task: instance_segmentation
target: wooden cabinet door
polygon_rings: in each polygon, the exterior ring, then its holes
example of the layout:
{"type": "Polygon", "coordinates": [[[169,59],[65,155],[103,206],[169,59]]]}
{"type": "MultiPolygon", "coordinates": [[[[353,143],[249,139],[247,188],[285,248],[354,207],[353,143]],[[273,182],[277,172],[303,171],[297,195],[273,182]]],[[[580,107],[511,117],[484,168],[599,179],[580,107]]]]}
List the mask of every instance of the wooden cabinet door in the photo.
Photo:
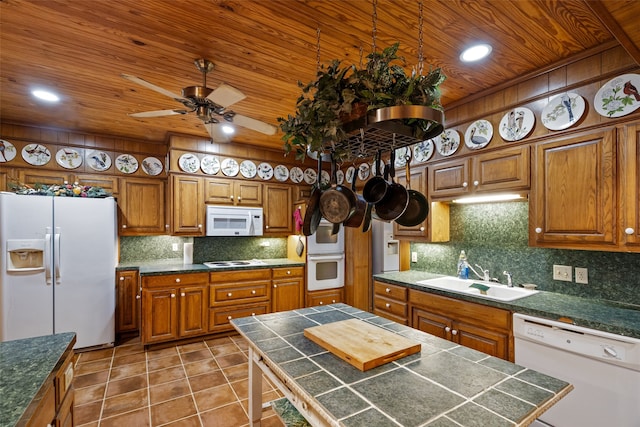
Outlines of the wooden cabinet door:
{"type": "Polygon", "coordinates": [[[116,334],[124,332],[129,332],[139,330],[139,317],[140,313],[139,309],[140,303],[140,299],[138,277],[138,272],[133,270],[131,271],[121,271],[117,273],[116,293],[117,297],[116,302],[116,334]]]}
{"type": "Polygon", "coordinates": [[[119,214],[119,235],[158,235],[166,233],[165,206],[165,185],[164,181],[156,179],[132,178],[122,179],[120,185],[120,194],[118,198],[119,214]]]}
{"type": "Polygon", "coordinates": [[[272,292],[271,296],[272,300],[272,312],[292,310],[304,307],[303,297],[304,293],[304,279],[293,277],[289,279],[274,280],[272,286],[272,292]]]}
{"type": "Polygon", "coordinates": [[[495,331],[476,325],[460,321],[454,321],[451,326],[451,337],[454,342],[502,359],[509,360],[509,346],[510,338],[508,334],[495,331]]]}
{"type": "Polygon", "coordinates": [[[234,183],[234,189],[236,205],[249,206],[262,206],[263,198],[263,183],[247,181],[238,181],[234,183]]]}
{"type": "Polygon", "coordinates": [[[307,307],[309,307],[321,305],[325,305],[343,302],[343,288],[332,289],[307,292],[307,307]]]}
{"type": "Polygon", "coordinates": [[[22,184],[33,186],[36,184],[53,185],[62,185],[66,183],[72,183],[72,176],[62,171],[52,171],[33,169],[20,169],[18,172],[18,181],[22,184]]]}
{"type": "Polygon", "coordinates": [[[610,249],[617,241],[615,222],[616,216],[614,130],[599,130],[594,132],[561,141],[540,144],[535,147],[534,172],[534,187],[530,201],[530,245],[535,246],[584,249],[610,249]]]}
{"type": "Polygon", "coordinates": [[[144,345],[163,341],[173,340],[178,338],[177,297],[177,289],[173,288],[167,289],[142,289],[142,300],[143,322],[142,329],[143,333],[142,342],[144,345]]]}
{"type": "Polygon", "coordinates": [[[449,340],[451,339],[451,328],[452,322],[450,318],[422,309],[414,307],[412,311],[412,322],[411,326],[414,328],[441,338],[449,340]]]}
{"type": "Polygon", "coordinates": [[[212,178],[208,178],[204,180],[205,199],[205,203],[221,205],[233,205],[235,201],[234,188],[232,180],[212,178]]]}
{"type": "Polygon", "coordinates": [[[204,236],[205,232],[204,215],[205,215],[203,183],[202,178],[196,177],[177,175],[172,175],[172,215],[171,228],[172,234],[177,235],[204,236]]]}
{"type": "Polygon", "coordinates": [[[479,155],[472,157],[472,174],[473,178],[471,184],[472,190],[476,192],[490,192],[505,190],[513,191],[522,189],[527,190],[530,186],[530,149],[527,145],[518,147],[513,147],[490,153],[479,155]]]}
{"type": "Polygon", "coordinates": [[[621,236],[621,245],[623,245],[625,250],[636,251],[640,251],[640,124],[633,124],[621,129],[618,134],[618,138],[620,150],[620,204],[621,218],[620,222],[621,236]]]}
{"type": "Polygon", "coordinates": [[[74,181],[82,185],[87,186],[94,186],[101,187],[115,196],[119,195],[119,179],[114,176],[101,175],[93,174],[76,174],[74,177],[74,181]]]}
{"type": "Polygon", "coordinates": [[[288,185],[268,184],[264,186],[264,233],[268,235],[272,234],[281,235],[293,234],[292,201],[292,188],[288,185]]]}
{"type": "Polygon", "coordinates": [[[179,337],[185,337],[205,334],[208,330],[208,285],[184,287],[179,289],[180,298],[179,303],[180,320],[179,325],[179,337]]]}
{"type": "Polygon", "coordinates": [[[467,194],[470,190],[469,182],[470,178],[470,168],[469,159],[457,159],[436,164],[428,167],[429,195],[432,198],[458,196],[467,194]]]}

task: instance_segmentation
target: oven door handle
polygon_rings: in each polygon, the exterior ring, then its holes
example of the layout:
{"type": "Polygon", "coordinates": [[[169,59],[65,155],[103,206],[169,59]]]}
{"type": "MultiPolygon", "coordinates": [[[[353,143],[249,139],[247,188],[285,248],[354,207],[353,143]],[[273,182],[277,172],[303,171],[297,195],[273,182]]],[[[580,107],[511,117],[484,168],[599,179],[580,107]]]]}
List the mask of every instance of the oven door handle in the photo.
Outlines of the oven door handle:
{"type": "Polygon", "coordinates": [[[340,261],[344,259],[344,254],[340,254],[338,255],[308,255],[308,260],[311,261],[340,261]]]}

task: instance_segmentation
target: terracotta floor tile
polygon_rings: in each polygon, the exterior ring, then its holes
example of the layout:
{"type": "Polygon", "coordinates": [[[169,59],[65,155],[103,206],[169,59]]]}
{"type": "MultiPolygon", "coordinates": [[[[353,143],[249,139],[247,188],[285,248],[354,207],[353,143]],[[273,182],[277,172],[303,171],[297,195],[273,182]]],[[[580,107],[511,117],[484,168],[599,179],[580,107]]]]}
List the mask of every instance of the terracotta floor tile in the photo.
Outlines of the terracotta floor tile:
{"type": "Polygon", "coordinates": [[[208,348],[207,344],[203,341],[199,341],[193,343],[177,346],[177,349],[179,353],[187,353],[204,349],[208,348]]]}
{"type": "Polygon", "coordinates": [[[201,424],[200,419],[198,415],[195,415],[173,422],[164,425],[163,427],[201,427],[201,424]]]}
{"type": "Polygon", "coordinates": [[[152,359],[162,357],[166,357],[170,356],[175,355],[177,354],[177,350],[176,347],[168,347],[162,349],[150,350],[146,352],[147,356],[148,359],[152,359]]]}
{"type": "MultiPolygon", "coordinates": [[[[95,422],[92,422],[80,425],[76,424],[75,425],[75,427],[99,427],[99,422],[97,421],[93,421],[95,422]]],[[[73,421],[75,422],[75,420],[73,421]]]]}
{"type": "Polygon", "coordinates": [[[151,406],[151,419],[153,425],[161,425],[197,414],[197,411],[192,397],[189,395],[151,406]]]}
{"type": "Polygon", "coordinates": [[[102,417],[106,418],[139,409],[147,405],[148,405],[147,388],[142,389],[108,398],[104,402],[102,417]]]}
{"type": "Polygon", "coordinates": [[[261,427],[285,427],[285,425],[278,416],[274,414],[273,416],[267,417],[266,418],[263,414],[263,417],[261,421],[261,427]]]}
{"type": "Polygon", "coordinates": [[[221,368],[224,368],[242,364],[247,363],[248,359],[244,353],[239,352],[235,353],[218,357],[216,357],[216,361],[221,368]]]}
{"type": "Polygon", "coordinates": [[[159,358],[151,359],[147,362],[149,372],[167,368],[180,365],[182,363],[180,358],[177,354],[171,356],[159,358]]]}
{"type": "Polygon", "coordinates": [[[234,403],[220,408],[205,412],[200,414],[203,426],[206,427],[236,427],[245,425],[249,421],[247,416],[239,403],[234,403]]]}
{"type": "Polygon", "coordinates": [[[232,343],[233,341],[232,337],[221,337],[217,338],[214,338],[206,341],[206,344],[210,347],[216,346],[225,345],[232,343]]]}
{"type": "Polygon", "coordinates": [[[146,362],[141,362],[124,365],[119,367],[115,367],[111,369],[110,381],[124,378],[136,375],[146,374],[147,370],[146,362]]]}
{"type": "MultiPolygon", "coordinates": [[[[231,385],[240,400],[247,399],[248,397],[248,379],[243,380],[231,383],[231,385]]],[[[265,380],[263,375],[262,390],[263,393],[268,392],[273,390],[271,384],[265,380]]]]}
{"type": "Polygon", "coordinates": [[[82,364],[91,361],[108,358],[112,358],[114,353],[114,348],[106,348],[108,349],[103,349],[90,351],[79,353],[78,363],[82,364]]]}
{"type": "Polygon", "coordinates": [[[213,372],[204,374],[196,376],[189,377],[188,379],[192,389],[194,393],[205,389],[214,387],[228,383],[225,377],[221,371],[215,371],[213,372]]]}
{"type": "Polygon", "coordinates": [[[111,417],[101,419],[100,424],[101,427],[150,427],[150,422],[149,409],[145,407],[140,409],[111,417]]]}
{"type": "Polygon", "coordinates": [[[82,388],[94,385],[106,383],[109,376],[109,370],[104,370],[106,371],[102,371],[84,375],[78,375],[74,377],[73,383],[75,388],[82,388]]]}
{"type": "Polygon", "coordinates": [[[191,393],[188,381],[186,379],[182,379],[150,387],[149,390],[150,400],[152,405],[162,402],[180,397],[191,393]]]}
{"type": "Polygon", "coordinates": [[[202,412],[224,406],[237,401],[238,399],[232,388],[227,384],[207,389],[194,393],[194,396],[198,410],[202,412]]]}
{"type": "Polygon", "coordinates": [[[248,378],[248,362],[243,364],[234,366],[228,368],[224,368],[223,371],[229,382],[232,382],[247,378],[248,378]]]}
{"type": "Polygon", "coordinates": [[[199,375],[205,373],[209,373],[220,369],[215,360],[213,359],[208,359],[186,364],[184,364],[184,368],[188,376],[192,376],[199,375]]]}
{"type": "Polygon", "coordinates": [[[114,357],[113,363],[113,367],[124,366],[133,363],[146,362],[146,353],[133,353],[135,354],[130,354],[119,356],[114,357]]]}
{"type": "Polygon", "coordinates": [[[149,381],[149,385],[156,385],[185,378],[184,370],[182,366],[178,366],[169,368],[148,373],[149,381]]]}
{"type": "Polygon", "coordinates": [[[183,353],[181,356],[183,363],[189,363],[201,360],[205,360],[210,359],[213,357],[209,348],[205,348],[200,350],[187,353],[183,353]]]}
{"type": "Polygon", "coordinates": [[[115,348],[115,355],[116,357],[133,354],[143,353],[145,352],[143,344],[138,343],[134,343],[136,344],[122,345],[115,348]]]}
{"type": "Polygon", "coordinates": [[[142,389],[146,390],[147,386],[147,378],[146,373],[141,375],[137,375],[113,381],[109,381],[107,385],[107,398],[112,397],[119,394],[128,393],[133,391],[142,389]]]}
{"type": "Polygon", "coordinates": [[[94,402],[83,405],[74,405],[74,424],[79,425],[99,420],[103,402],[102,400],[94,402]]]}
{"type": "Polygon", "coordinates": [[[101,371],[108,370],[110,369],[112,360],[111,358],[106,358],[108,359],[103,359],[91,361],[85,363],[81,363],[76,366],[75,373],[77,375],[83,375],[101,371]]]}
{"type": "Polygon", "coordinates": [[[234,339],[234,343],[243,351],[248,351],[249,347],[248,342],[243,338],[239,337],[236,339],[234,339]]]}
{"type": "Polygon", "coordinates": [[[241,349],[234,343],[229,343],[229,344],[217,346],[211,348],[211,352],[217,357],[235,353],[237,353],[241,352],[241,349]]]}
{"type": "Polygon", "coordinates": [[[97,385],[91,386],[83,388],[76,388],[74,391],[74,404],[76,406],[100,400],[101,402],[104,398],[106,384],[99,384],[97,385]]]}

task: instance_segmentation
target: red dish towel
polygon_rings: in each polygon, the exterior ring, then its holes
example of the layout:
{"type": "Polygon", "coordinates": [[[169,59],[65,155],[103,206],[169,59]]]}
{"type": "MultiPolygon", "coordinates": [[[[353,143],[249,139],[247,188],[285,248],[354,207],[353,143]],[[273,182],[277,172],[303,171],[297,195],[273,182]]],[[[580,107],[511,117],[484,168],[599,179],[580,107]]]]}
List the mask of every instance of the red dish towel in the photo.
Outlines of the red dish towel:
{"type": "Polygon", "coordinates": [[[301,214],[300,209],[295,209],[293,214],[295,225],[295,229],[296,233],[300,233],[302,230],[303,224],[303,220],[301,214]]]}

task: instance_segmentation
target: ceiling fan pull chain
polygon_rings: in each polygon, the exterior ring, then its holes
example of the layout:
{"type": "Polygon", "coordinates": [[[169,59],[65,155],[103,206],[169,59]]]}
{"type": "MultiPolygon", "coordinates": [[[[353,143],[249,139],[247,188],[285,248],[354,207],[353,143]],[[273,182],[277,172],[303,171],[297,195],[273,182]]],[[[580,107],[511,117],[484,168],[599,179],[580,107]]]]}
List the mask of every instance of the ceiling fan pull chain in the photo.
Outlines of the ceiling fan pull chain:
{"type": "Polygon", "coordinates": [[[419,0],[419,16],[418,39],[419,43],[418,50],[418,71],[419,75],[423,75],[423,59],[424,61],[423,53],[423,4],[422,0],[419,0]]]}
{"type": "Polygon", "coordinates": [[[373,9],[372,18],[372,53],[376,53],[376,44],[377,26],[376,28],[377,20],[377,0],[372,0],[373,9]]]}

